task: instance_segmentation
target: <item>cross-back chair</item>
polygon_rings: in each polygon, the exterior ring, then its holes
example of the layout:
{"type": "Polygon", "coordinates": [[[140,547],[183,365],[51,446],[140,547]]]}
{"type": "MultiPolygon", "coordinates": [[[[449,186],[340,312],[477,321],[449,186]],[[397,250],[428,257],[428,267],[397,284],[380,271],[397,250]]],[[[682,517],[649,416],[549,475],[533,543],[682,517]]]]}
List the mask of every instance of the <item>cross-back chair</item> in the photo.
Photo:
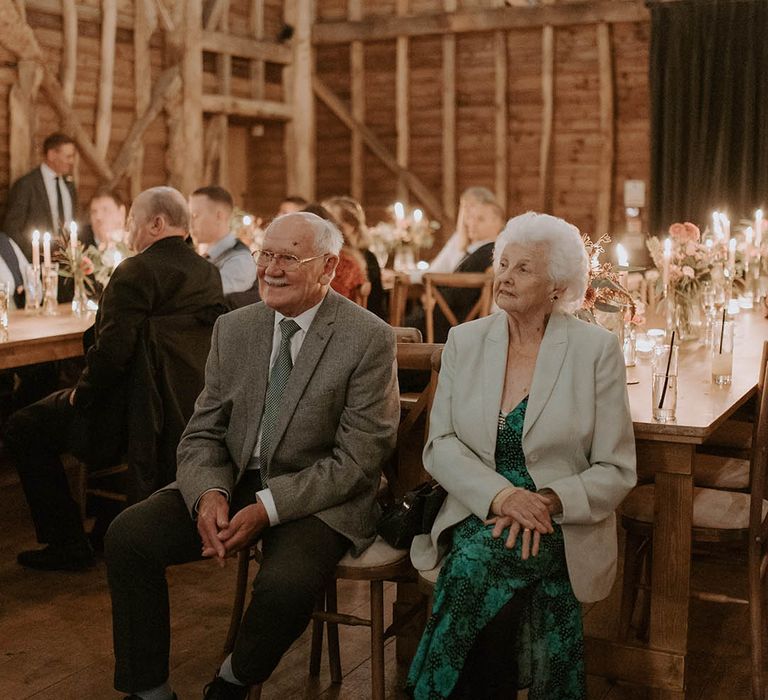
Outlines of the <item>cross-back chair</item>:
{"type": "Polygon", "coordinates": [[[491,312],[493,276],[491,271],[479,272],[427,273],[423,277],[425,288],[424,307],[425,313],[426,343],[435,343],[434,313],[438,306],[451,326],[485,316],[491,312]],[[463,318],[458,318],[454,309],[451,308],[442,291],[447,288],[452,289],[479,290],[478,299],[463,318]]]}

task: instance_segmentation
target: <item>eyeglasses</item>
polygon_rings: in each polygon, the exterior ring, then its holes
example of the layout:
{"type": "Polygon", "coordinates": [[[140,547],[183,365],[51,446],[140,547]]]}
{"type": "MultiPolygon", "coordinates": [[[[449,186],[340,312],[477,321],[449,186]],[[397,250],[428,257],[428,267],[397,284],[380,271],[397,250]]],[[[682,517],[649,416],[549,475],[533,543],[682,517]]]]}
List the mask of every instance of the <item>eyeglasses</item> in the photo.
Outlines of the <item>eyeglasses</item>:
{"type": "Polygon", "coordinates": [[[274,263],[276,266],[285,271],[291,271],[295,270],[301,265],[314,260],[325,257],[326,253],[302,259],[290,254],[275,253],[271,251],[256,249],[252,254],[258,267],[265,268],[274,263]]]}

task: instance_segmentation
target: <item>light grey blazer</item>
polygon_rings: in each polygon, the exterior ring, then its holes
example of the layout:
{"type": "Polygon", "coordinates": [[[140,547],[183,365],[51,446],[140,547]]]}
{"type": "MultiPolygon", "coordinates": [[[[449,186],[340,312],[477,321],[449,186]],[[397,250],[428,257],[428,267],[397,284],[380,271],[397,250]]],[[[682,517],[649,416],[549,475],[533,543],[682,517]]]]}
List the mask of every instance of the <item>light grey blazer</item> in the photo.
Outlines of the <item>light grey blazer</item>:
{"type": "MultiPolygon", "coordinates": [[[[263,484],[271,490],[281,523],[313,515],[350,540],[357,554],[374,540],[378,509],[375,501],[382,466],[394,447],[399,419],[395,335],[390,327],[372,314],[329,289],[307,333],[284,392],[283,404],[265,466],[261,464],[263,484]]],[[[265,399],[273,334],[274,312],[262,302],[238,309],[219,318],[213,330],[211,348],[206,367],[205,385],[177,449],[177,484],[191,513],[202,492],[215,487],[231,493],[253,457],[265,399]]]]}
{"type": "MultiPolygon", "coordinates": [[[[607,596],[614,581],[617,557],[615,509],[636,482],[635,444],[625,382],[624,359],[615,336],[599,327],[582,322],[569,314],[555,313],[550,318],[538,354],[524,422],[522,444],[528,470],[537,488],[550,487],[563,502],[562,525],[570,581],[578,599],[587,603],[607,596]]],[[[447,489],[448,495],[429,534],[416,537],[410,553],[416,569],[434,569],[450,545],[449,528],[473,513],[486,519],[494,496],[510,483],[495,470],[495,448],[509,340],[507,314],[501,312],[454,328],[449,335],[442,357],[442,364],[424,455],[424,467],[447,489]]]]}

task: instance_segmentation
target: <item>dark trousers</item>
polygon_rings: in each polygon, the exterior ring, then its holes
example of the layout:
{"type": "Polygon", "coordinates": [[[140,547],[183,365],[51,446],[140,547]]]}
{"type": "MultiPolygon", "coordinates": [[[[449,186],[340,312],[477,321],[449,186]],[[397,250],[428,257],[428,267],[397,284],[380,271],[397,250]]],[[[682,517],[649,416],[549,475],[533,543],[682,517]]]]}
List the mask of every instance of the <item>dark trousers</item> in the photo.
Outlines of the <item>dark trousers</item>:
{"type": "Polygon", "coordinates": [[[517,634],[522,614],[529,601],[527,596],[522,593],[514,596],[480,632],[466,659],[457,683],[450,696],[451,700],[514,700],[517,696],[517,664],[516,660],[517,634]]]}
{"type": "Polygon", "coordinates": [[[61,460],[59,455],[70,449],[80,424],[76,410],[68,404],[71,389],[56,392],[12,414],[5,425],[3,440],[15,463],[34,522],[38,541],[42,543],[67,544],[84,538],[79,506],[72,497],[61,460]]]}
{"type": "MultiPolygon", "coordinates": [[[[194,523],[178,490],[160,491],[121,513],[111,525],[105,541],[108,575],[112,598],[115,669],[115,688],[130,693],[157,687],[167,680],[170,639],[169,600],[165,570],[167,566],[200,559],[202,543],[194,523]]],[[[291,644],[305,629],[311,617],[315,602],[332,575],[338,562],[350,546],[349,541],[314,516],[267,528],[262,537],[262,562],[253,584],[252,597],[244,615],[233,653],[232,665],[235,676],[245,685],[260,683],[267,679],[291,644]]],[[[230,515],[255,500],[257,473],[247,472],[233,495],[230,515]]]]}

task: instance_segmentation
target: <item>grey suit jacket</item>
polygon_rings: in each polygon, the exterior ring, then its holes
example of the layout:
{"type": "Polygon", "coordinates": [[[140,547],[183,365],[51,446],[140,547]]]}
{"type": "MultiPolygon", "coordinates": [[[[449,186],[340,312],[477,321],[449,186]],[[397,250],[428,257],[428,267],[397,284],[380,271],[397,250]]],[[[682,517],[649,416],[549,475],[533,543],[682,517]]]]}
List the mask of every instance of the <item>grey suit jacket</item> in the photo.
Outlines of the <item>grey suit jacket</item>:
{"type": "MultiPolygon", "coordinates": [[[[587,602],[601,599],[609,593],[615,574],[617,555],[615,509],[636,482],[635,443],[626,389],[624,360],[615,335],[565,314],[553,313],[549,321],[537,357],[523,429],[522,445],[528,470],[537,488],[549,487],[559,495],[563,505],[561,521],[570,580],[578,600],[587,602]]],[[[410,555],[417,569],[432,569],[448,549],[450,528],[471,514],[486,518],[493,499],[509,482],[495,470],[495,449],[509,341],[507,315],[501,312],[451,329],[445,349],[424,455],[424,466],[447,489],[448,495],[430,533],[414,539],[410,555]]]]}
{"type": "MultiPolygon", "coordinates": [[[[330,289],[306,335],[285,390],[282,408],[266,463],[261,465],[263,484],[271,490],[281,523],[313,515],[350,540],[356,555],[374,540],[378,508],[375,501],[382,466],[394,447],[399,419],[395,337],[391,327],[330,289]]],[[[241,308],[219,318],[214,328],[204,387],[178,448],[177,485],[191,513],[200,495],[209,488],[219,488],[231,493],[252,459],[265,400],[273,335],[274,311],[262,303],[241,308]]]]}

